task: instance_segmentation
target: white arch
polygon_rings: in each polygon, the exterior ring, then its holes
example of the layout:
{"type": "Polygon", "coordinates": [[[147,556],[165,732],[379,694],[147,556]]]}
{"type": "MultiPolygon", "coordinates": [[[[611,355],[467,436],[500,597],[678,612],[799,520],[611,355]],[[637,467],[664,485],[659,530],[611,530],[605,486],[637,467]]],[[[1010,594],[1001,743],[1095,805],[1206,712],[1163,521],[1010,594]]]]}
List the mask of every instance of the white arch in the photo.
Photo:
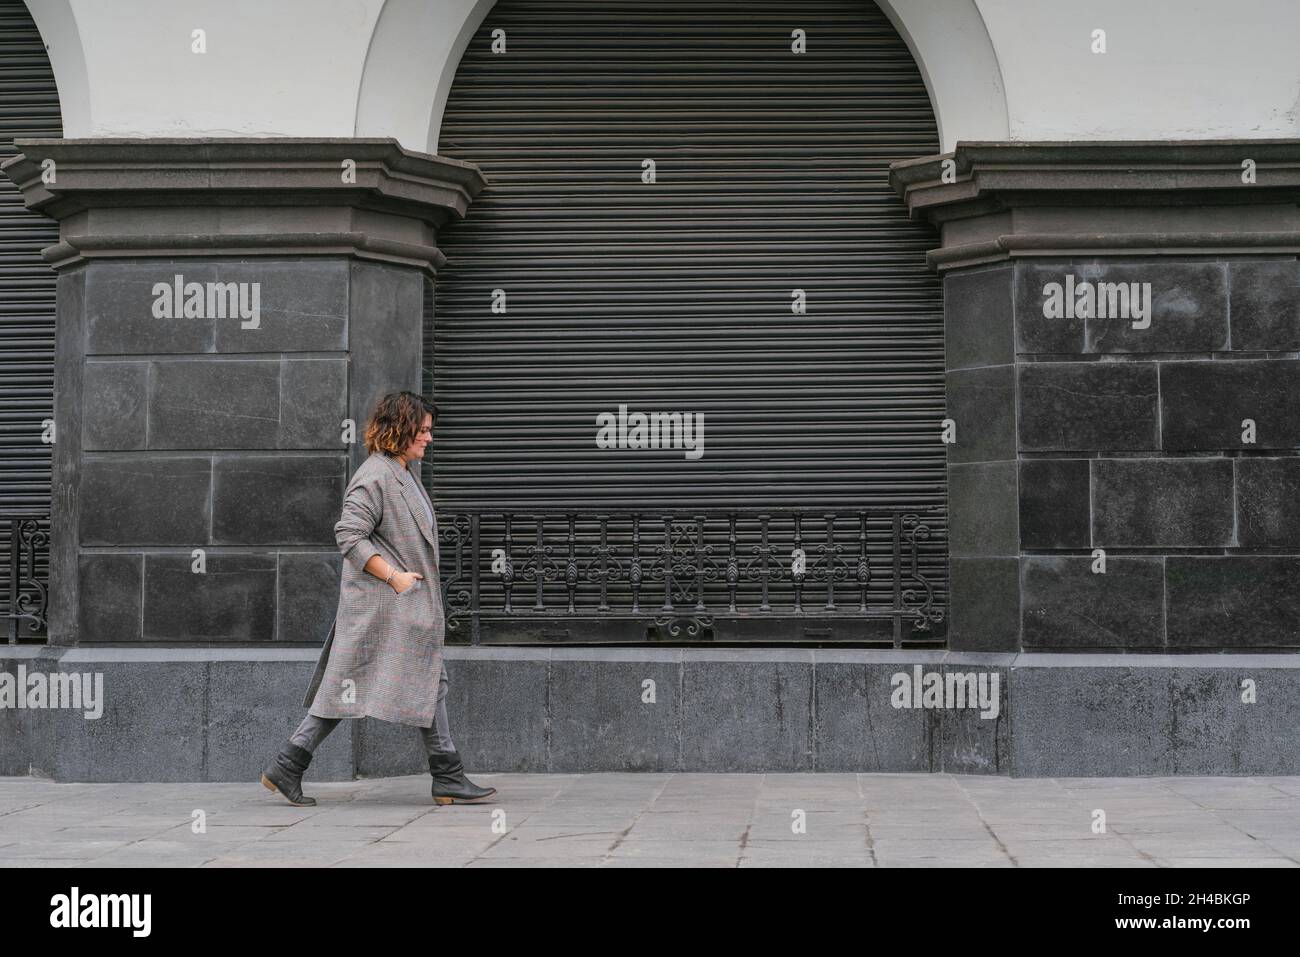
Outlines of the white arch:
{"type": "Polygon", "coordinates": [[[1009,138],[1009,121],[1005,89],[999,65],[986,24],[974,0],[950,0],[941,4],[928,0],[874,0],[906,43],[923,77],[936,118],[942,152],[951,152],[960,140],[1003,140],[1009,138]]]}
{"type": "Polygon", "coordinates": [[[50,60],[59,97],[64,138],[70,138],[90,135],[90,94],[88,74],[82,38],[69,0],[26,0],[26,5],[40,34],[50,60]]]}
{"type": "MultiPolygon", "coordinates": [[[[443,112],[463,51],[497,0],[386,0],[367,54],[358,101],[356,136],[394,135],[408,147],[436,154],[443,112]]],[[[974,0],[876,0],[909,47],[925,81],[937,119],[943,150],[951,150],[959,139],[1006,139],[1008,131],[1006,99],[994,48],[974,0]]]]}
{"type": "Polygon", "coordinates": [[[461,59],[468,43],[497,0],[386,0],[373,35],[362,76],[355,128],[357,136],[395,136],[407,147],[436,155],[443,111],[461,59]]]}

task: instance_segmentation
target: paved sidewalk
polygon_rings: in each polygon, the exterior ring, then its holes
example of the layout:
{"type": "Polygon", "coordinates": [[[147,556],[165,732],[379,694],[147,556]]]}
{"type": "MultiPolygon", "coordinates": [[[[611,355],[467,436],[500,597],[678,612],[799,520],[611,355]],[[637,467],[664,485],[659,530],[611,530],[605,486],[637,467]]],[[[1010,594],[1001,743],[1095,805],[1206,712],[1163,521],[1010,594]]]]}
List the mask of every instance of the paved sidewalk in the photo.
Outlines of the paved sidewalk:
{"type": "Polygon", "coordinates": [[[496,804],[433,806],[427,775],[329,783],[305,782],[305,792],[320,801],[314,808],[296,808],[258,784],[58,784],[31,778],[0,778],[0,867],[53,866],[584,866],[954,866],[1025,867],[1300,866],[1300,778],[1017,779],[953,775],[612,773],[608,774],[474,774],[475,782],[497,786],[496,804]],[[1105,813],[1105,833],[1093,833],[1096,811],[1105,813]],[[190,824],[201,810],[207,831],[196,834],[190,824]]]}

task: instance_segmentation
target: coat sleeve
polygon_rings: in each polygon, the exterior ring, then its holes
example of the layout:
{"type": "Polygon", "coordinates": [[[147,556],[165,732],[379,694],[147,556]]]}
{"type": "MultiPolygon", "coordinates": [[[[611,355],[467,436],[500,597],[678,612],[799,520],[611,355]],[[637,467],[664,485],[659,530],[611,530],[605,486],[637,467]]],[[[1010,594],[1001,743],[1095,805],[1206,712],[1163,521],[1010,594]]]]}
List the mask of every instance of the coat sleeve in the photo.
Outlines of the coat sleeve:
{"type": "Polygon", "coordinates": [[[343,504],[341,517],[335,526],[336,542],[343,555],[362,570],[371,557],[380,552],[370,539],[371,534],[380,521],[383,509],[383,499],[382,488],[378,480],[358,482],[348,490],[343,504]]]}

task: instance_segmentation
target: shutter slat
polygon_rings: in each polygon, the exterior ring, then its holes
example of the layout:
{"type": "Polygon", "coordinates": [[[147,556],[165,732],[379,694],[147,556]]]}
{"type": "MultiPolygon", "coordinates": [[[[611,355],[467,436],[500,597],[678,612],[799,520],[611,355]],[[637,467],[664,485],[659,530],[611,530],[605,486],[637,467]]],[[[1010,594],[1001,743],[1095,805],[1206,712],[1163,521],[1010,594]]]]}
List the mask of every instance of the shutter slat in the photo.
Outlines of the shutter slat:
{"type": "MultiPolygon", "coordinates": [[[[41,259],[40,250],[57,242],[58,228],[54,221],[27,210],[16,186],[6,177],[0,175],[0,511],[49,509],[51,500],[51,447],[41,442],[42,421],[53,417],[53,372],[55,313],[55,272],[41,259]]],[[[61,137],[62,129],[57,89],[44,44],[22,0],[0,0],[0,161],[17,154],[12,140],[23,137],[61,137]]],[[[9,526],[0,522],[0,603],[8,603],[9,526]]],[[[43,555],[37,571],[45,577],[48,563],[43,555]]]]}

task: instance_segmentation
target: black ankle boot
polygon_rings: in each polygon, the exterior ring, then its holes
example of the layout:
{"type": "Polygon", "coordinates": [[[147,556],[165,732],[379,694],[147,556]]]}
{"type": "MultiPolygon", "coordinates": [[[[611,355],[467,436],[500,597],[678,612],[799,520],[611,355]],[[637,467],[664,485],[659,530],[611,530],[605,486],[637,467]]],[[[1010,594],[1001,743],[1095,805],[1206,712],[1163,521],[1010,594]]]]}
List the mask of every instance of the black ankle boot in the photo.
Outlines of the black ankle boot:
{"type": "Polygon", "coordinates": [[[479,787],[468,780],[464,774],[462,762],[458,750],[448,752],[435,752],[428,755],[432,781],[431,794],[435,803],[445,805],[455,802],[466,803],[488,797],[496,793],[496,789],[479,787]]]}
{"type": "Polygon", "coordinates": [[[262,775],[261,782],[268,790],[278,791],[294,806],[313,806],[317,803],[314,798],[304,796],[301,787],[301,779],[312,759],[313,753],[287,741],[262,775]]]}

